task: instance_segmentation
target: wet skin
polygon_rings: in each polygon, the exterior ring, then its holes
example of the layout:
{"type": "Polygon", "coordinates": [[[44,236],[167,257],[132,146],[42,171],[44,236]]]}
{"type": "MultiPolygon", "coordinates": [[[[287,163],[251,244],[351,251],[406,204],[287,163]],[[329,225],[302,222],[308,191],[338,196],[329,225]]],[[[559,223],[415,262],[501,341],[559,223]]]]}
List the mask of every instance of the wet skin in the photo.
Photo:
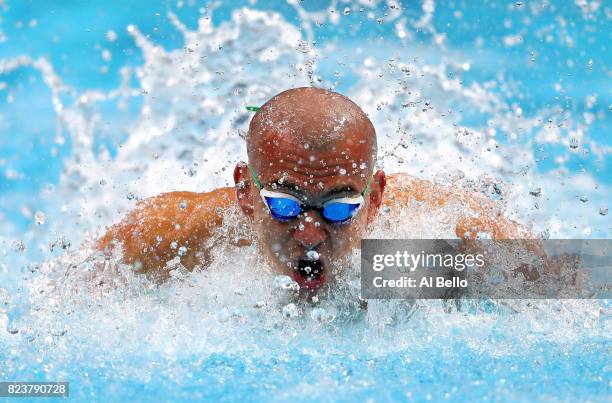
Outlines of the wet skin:
{"type": "Polygon", "coordinates": [[[359,196],[369,186],[363,205],[354,217],[342,225],[325,220],[316,209],[307,209],[295,219],[283,221],[273,219],[253,183],[245,163],[239,163],[234,172],[238,202],[253,228],[260,248],[278,271],[292,276],[302,287],[315,288],[326,282],[331,275],[330,264],[341,262],[359,243],[380,206],[385,183],[384,173],[380,170],[372,179],[376,150],[376,137],[374,128],[364,112],[348,98],[336,93],[314,88],[298,88],[281,93],[267,102],[253,118],[250,124],[247,145],[250,163],[264,188],[293,195],[309,206],[319,206],[333,198],[359,196]],[[299,268],[311,267],[305,262],[309,251],[317,252],[316,273],[309,273],[299,268]]]}
{"type": "MultiPolygon", "coordinates": [[[[370,183],[369,190],[365,195],[365,202],[354,217],[345,223],[337,224],[325,220],[319,211],[307,210],[291,221],[279,221],[272,218],[257,189],[250,180],[247,165],[242,163],[235,168],[235,178],[240,206],[250,221],[258,237],[258,244],[279,271],[291,276],[303,287],[315,287],[326,281],[330,274],[329,263],[342,261],[352,249],[358,246],[370,223],[374,218],[380,205],[384,189],[385,177],[383,171],[378,171],[370,183]],[[298,259],[306,257],[308,250],[316,250],[324,268],[321,277],[307,279],[297,272],[298,259]]],[[[328,150],[305,148],[303,140],[282,138],[272,135],[264,140],[262,158],[252,164],[265,188],[290,194],[299,198],[306,205],[318,206],[333,198],[359,195],[363,192],[372,174],[370,157],[371,151],[367,145],[358,141],[339,141],[328,150]],[[340,150],[345,153],[339,155],[340,150]]]]}
{"type": "MultiPolygon", "coordinates": [[[[324,219],[318,211],[306,208],[297,218],[287,221],[279,221],[272,218],[255,185],[246,163],[239,162],[234,171],[235,189],[225,188],[206,193],[171,192],[144,201],[122,221],[111,228],[98,242],[98,248],[109,253],[117,246],[121,246],[124,260],[138,269],[162,279],[168,276],[167,261],[177,256],[178,249],[182,246],[181,263],[190,269],[198,265],[205,266],[214,247],[207,241],[224,221],[223,209],[238,204],[258,246],[274,269],[292,277],[304,288],[316,289],[332,279],[331,265],[338,267],[367,234],[381,207],[392,215],[414,199],[423,202],[435,209],[449,202],[460,203],[479,213],[458,220],[456,232],[458,237],[472,237],[481,231],[490,232],[496,238],[515,238],[520,236],[520,228],[500,215],[492,203],[459,190],[439,186],[401,174],[386,177],[383,171],[374,171],[376,152],[376,134],[370,121],[357,105],[339,94],[315,88],[298,88],[281,93],[266,103],[251,121],[247,142],[249,162],[265,189],[292,194],[308,206],[317,206],[334,197],[356,196],[362,193],[371,178],[368,192],[364,196],[365,201],[355,216],[345,224],[334,224],[324,219]],[[316,251],[319,257],[316,267],[321,269],[317,275],[308,275],[298,267],[311,250],[316,251]]],[[[236,238],[229,227],[226,241],[242,245],[250,244],[254,239],[236,238]]]]}

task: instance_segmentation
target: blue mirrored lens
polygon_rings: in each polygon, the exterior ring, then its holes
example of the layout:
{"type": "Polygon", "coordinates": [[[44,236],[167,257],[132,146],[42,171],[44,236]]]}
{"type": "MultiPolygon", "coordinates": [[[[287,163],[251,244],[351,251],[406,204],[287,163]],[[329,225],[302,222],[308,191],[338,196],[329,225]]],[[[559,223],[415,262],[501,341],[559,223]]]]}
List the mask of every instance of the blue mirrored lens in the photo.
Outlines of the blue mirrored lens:
{"type": "Polygon", "coordinates": [[[280,220],[287,219],[291,219],[297,217],[301,211],[300,204],[296,201],[291,199],[285,198],[265,197],[266,201],[271,212],[273,217],[280,220]]]}
{"type": "Polygon", "coordinates": [[[351,218],[356,212],[360,204],[338,203],[329,203],[324,206],[323,212],[323,216],[327,219],[334,222],[340,222],[345,221],[351,218]]]}

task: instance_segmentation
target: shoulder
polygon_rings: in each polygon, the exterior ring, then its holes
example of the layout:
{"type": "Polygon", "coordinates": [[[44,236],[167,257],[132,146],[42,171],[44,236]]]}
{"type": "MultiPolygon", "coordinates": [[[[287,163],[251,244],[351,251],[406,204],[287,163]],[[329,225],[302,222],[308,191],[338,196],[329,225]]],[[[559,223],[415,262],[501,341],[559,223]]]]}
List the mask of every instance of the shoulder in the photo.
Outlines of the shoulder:
{"type": "Polygon", "coordinates": [[[392,207],[399,205],[405,205],[413,199],[419,202],[424,202],[428,204],[443,206],[452,192],[448,187],[437,185],[430,181],[416,178],[406,173],[395,173],[387,176],[385,191],[383,195],[383,206],[392,207]]]}
{"type": "Polygon", "coordinates": [[[175,237],[188,234],[199,234],[209,228],[219,225],[223,222],[223,213],[235,203],[235,193],[233,188],[220,188],[209,192],[197,193],[199,192],[178,191],[163,193],[140,201],[132,211],[118,223],[112,226],[101,238],[98,243],[101,249],[108,246],[114,240],[121,241],[125,244],[131,241],[142,241],[153,235],[168,238],[168,235],[175,237]]]}
{"type": "Polygon", "coordinates": [[[206,207],[227,207],[234,203],[236,199],[235,190],[231,187],[225,187],[206,192],[201,192],[177,191],[162,193],[156,196],[148,198],[137,204],[137,209],[145,209],[153,207],[174,209],[175,208],[187,212],[191,212],[195,209],[206,207]]]}

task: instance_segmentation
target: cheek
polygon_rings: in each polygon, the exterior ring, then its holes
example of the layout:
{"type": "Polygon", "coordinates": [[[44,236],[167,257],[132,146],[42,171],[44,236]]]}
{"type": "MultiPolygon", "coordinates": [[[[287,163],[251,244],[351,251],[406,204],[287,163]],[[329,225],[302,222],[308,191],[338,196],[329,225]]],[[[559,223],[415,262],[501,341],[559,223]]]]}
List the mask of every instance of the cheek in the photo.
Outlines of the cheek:
{"type": "Polygon", "coordinates": [[[337,245],[351,245],[358,244],[362,238],[364,234],[364,230],[367,220],[365,221],[360,217],[355,219],[349,224],[332,228],[329,232],[337,245]]]}
{"type": "Polygon", "coordinates": [[[256,207],[255,218],[256,231],[259,237],[267,242],[271,242],[275,240],[285,240],[289,238],[291,233],[291,229],[289,224],[272,219],[267,209],[265,208],[261,208],[256,207]]]}

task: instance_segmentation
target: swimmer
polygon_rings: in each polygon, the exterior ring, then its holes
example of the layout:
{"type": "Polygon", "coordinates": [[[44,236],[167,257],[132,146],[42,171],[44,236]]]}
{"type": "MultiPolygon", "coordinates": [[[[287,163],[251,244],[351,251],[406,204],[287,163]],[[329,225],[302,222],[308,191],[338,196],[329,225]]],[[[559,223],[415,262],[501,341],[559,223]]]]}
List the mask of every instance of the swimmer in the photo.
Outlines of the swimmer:
{"type": "Polygon", "coordinates": [[[376,133],[372,123],[360,107],[343,95],[324,89],[306,87],[287,90],[273,97],[256,112],[251,121],[246,139],[248,163],[239,162],[233,172],[235,187],[221,188],[205,193],[179,191],[161,194],[143,201],[119,223],[111,227],[97,242],[97,247],[108,254],[120,246],[123,261],[141,271],[162,279],[168,277],[170,268],[165,264],[178,256],[182,265],[191,270],[196,266],[206,266],[219,241],[244,246],[255,243],[272,268],[293,278],[303,289],[317,289],[332,279],[329,267],[332,262],[344,261],[368,234],[383,208],[386,214],[396,214],[413,199],[427,205],[434,212],[449,202],[469,207],[470,215],[457,220],[455,233],[460,238],[474,238],[478,232],[486,232],[496,239],[510,239],[522,237],[523,231],[519,225],[505,218],[491,201],[457,188],[441,186],[403,174],[386,175],[382,170],[375,170],[377,147],[376,133]],[[239,238],[236,230],[224,239],[213,239],[214,231],[223,225],[227,209],[237,205],[244,215],[241,225],[249,227],[253,239],[239,238]]]}

